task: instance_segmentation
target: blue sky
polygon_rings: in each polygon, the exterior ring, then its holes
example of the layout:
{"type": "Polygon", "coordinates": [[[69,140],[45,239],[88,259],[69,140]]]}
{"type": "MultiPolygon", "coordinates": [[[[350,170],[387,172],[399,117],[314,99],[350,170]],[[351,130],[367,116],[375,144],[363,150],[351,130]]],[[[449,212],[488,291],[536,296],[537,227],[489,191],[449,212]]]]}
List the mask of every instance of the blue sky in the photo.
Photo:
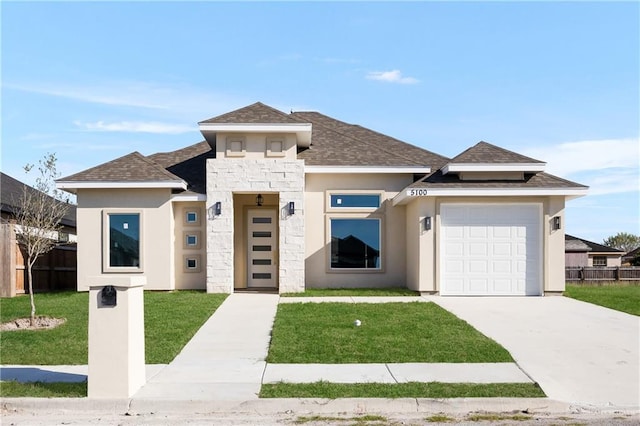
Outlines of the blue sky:
{"type": "Polygon", "coordinates": [[[225,3],[213,2],[61,3],[2,2],[2,47],[2,171],[29,183],[21,165],[37,162],[47,152],[57,153],[61,174],[71,174],[136,150],[144,154],[173,150],[202,140],[196,122],[259,101],[283,110],[315,110],[347,122],[359,124],[450,157],[483,140],[548,162],[546,171],[592,187],[589,196],[568,202],[566,232],[598,242],[620,231],[639,233],[640,7],[637,2],[483,2],[225,3]]]}

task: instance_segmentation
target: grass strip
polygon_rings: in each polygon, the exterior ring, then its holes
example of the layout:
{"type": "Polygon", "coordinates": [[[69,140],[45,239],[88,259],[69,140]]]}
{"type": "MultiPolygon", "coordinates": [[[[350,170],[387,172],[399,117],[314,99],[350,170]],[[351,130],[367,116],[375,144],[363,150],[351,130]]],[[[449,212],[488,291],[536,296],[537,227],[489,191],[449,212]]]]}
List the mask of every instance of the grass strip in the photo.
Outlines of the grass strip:
{"type": "Polygon", "coordinates": [[[9,397],[24,397],[47,398],[62,398],[83,397],[87,396],[87,382],[73,383],[49,383],[43,382],[21,383],[13,381],[4,381],[0,383],[0,397],[4,398],[9,397]]]}
{"type": "Polygon", "coordinates": [[[640,285],[635,284],[624,284],[596,286],[592,285],[566,285],[565,296],[586,302],[616,310],[630,314],[640,316],[640,285]]]}
{"type": "MultiPolygon", "coordinates": [[[[28,365],[79,365],[87,363],[88,327],[88,292],[61,292],[36,294],[35,298],[38,315],[42,315],[67,319],[66,323],[54,329],[33,331],[26,330],[1,332],[2,352],[1,362],[5,364],[28,365]]],[[[154,292],[146,291],[144,295],[146,363],[168,363],[173,359],[201,326],[222,303],[226,295],[205,293],[197,291],[154,292]]],[[[28,317],[30,311],[28,295],[0,300],[0,317],[3,322],[22,317],[28,317]]]]}
{"type": "Polygon", "coordinates": [[[546,397],[542,390],[537,384],[527,383],[501,383],[487,384],[465,383],[443,383],[435,382],[425,383],[413,382],[393,384],[374,383],[341,384],[320,381],[313,383],[285,383],[263,384],[259,393],[259,398],[326,398],[330,399],[345,398],[451,398],[474,397],[546,397]]]}
{"type": "Polygon", "coordinates": [[[306,289],[305,291],[296,293],[285,293],[281,294],[281,297],[351,297],[368,296],[386,297],[393,296],[420,296],[420,293],[415,291],[404,288],[338,288],[336,289],[306,289]]]}
{"type": "Polygon", "coordinates": [[[467,363],[486,362],[513,362],[512,357],[503,347],[479,332],[467,323],[433,303],[409,303],[356,304],[330,303],[280,304],[274,324],[267,363],[318,363],[325,364],[427,362],[467,363]],[[361,320],[361,327],[353,326],[356,319],[361,320]]]}

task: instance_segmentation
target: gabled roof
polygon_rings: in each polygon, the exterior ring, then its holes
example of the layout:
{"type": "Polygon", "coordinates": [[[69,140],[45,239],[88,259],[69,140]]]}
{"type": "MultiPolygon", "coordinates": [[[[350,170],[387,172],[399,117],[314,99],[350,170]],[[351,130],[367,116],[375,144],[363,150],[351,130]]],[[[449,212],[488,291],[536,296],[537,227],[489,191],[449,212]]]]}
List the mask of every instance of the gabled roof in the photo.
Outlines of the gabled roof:
{"type": "Polygon", "coordinates": [[[282,124],[291,123],[299,124],[299,121],[293,119],[288,115],[278,110],[260,102],[214,117],[198,123],[201,124],[223,123],[244,124],[252,123],[269,124],[282,124]]]}
{"type": "Polygon", "coordinates": [[[434,168],[446,163],[447,158],[383,134],[359,126],[346,123],[316,112],[295,112],[290,115],[303,122],[309,122],[313,124],[311,148],[299,153],[297,158],[306,160],[304,164],[314,166],[380,166],[401,167],[418,166],[434,168]]]}
{"type": "Polygon", "coordinates": [[[185,148],[170,152],[152,154],[148,158],[161,166],[166,168],[170,173],[183,179],[188,185],[188,190],[201,194],[206,194],[206,160],[212,158],[216,158],[216,150],[209,145],[206,141],[203,141],[185,148]]]}
{"type": "Polygon", "coordinates": [[[94,183],[99,182],[104,184],[109,187],[109,183],[114,184],[123,184],[117,186],[130,188],[139,187],[149,187],[186,188],[186,184],[182,179],[166,170],[161,166],[136,151],[111,161],[72,175],[57,180],[59,187],[65,189],[75,189],[81,187],[82,183],[89,182],[94,183]]]}
{"type": "Polygon", "coordinates": [[[544,162],[510,151],[483,141],[480,142],[464,151],[450,160],[449,163],[516,163],[533,164],[531,163],[545,164],[544,162]]]}
{"type": "Polygon", "coordinates": [[[590,241],[583,239],[567,234],[565,234],[565,243],[570,240],[575,240],[581,242],[589,248],[588,251],[600,253],[612,253],[624,254],[624,251],[614,248],[603,245],[590,241]]]}
{"type": "MultiPolygon", "coordinates": [[[[16,204],[21,196],[24,190],[31,191],[37,191],[36,189],[23,183],[4,173],[0,172],[0,210],[4,213],[11,215],[15,214],[17,208],[16,204]]],[[[76,206],[72,204],[66,203],[68,208],[61,221],[63,225],[76,228],[76,206]]],[[[62,201],[56,200],[58,202],[62,203],[62,201]]],[[[53,197],[48,197],[53,200],[53,197]]]]}

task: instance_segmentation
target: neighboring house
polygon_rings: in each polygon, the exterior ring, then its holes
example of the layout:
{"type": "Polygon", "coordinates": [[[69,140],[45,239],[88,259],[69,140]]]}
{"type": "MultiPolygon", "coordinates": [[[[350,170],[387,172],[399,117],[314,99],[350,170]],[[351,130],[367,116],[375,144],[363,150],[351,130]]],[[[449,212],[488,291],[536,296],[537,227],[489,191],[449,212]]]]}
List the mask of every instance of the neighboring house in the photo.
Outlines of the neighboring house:
{"type": "Polygon", "coordinates": [[[623,256],[622,257],[622,263],[625,265],[640,266],[640,264],[634,262],[638,262],[639,261],[636,259],[640,259],[640,247],[637,247],[637,248],[627,253],[623,256]]]}
{"type": "Polygon", "coordinates": [[[565,237],[565,262],[567,267],[621,267],[622,261],[623,251],[566,234],[565,237]]]}
{"type": "Polygon", "coordinates": [[[78,290],[85,290],[106,276],[145,276],[147,290],[198,289],[226,293],[254,288],[296,293],[307,288],[366,287],[405,287],[422,292],[446,295],[539,295],[564,291],[564,201],[587,194],[587,187],[544,173],[546,163],[482,142],[451,159],[362,127],[349,124],[315,112],[293,112],[287,115],[260,102],[198,123],[205,140],[179,150],[145,156],[136,152],[59,180],[58,187],[77,194],[79,235],[78,290]]]}
{"type": "MultiPolygon", "coordinates": [[[[20,227],[15,218],[18,210],[19,201],[24,191],[36,191],[35,189],[5,174],[0,172],[0,212],[1,216],[0,245],[0,261],[2,265],[2,270],[0,274],[0,296],[8,297],[23,293],[28,287],[25,269],[25,258],[16,240],[15,233],[20,231],[20,227]]],[[[76,234],[76,206],[69,204],[67,212],[61,220],[62,230],[56,233],[52,233],[51,238],[69,244],[55,248],[50,252],[40,257],[34,266],[34,290],[40,291],[69,289],[76,288],[76,248],[74,243],[77,239],[76,234]]]]}

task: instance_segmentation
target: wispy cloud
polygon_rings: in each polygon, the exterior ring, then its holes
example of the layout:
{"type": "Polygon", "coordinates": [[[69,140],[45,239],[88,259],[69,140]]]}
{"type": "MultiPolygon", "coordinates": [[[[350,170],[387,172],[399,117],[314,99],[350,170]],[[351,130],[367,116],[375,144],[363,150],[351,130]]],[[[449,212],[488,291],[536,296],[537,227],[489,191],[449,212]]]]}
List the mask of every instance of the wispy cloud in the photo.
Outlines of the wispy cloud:
{"type": "Polygon", "coordinates": [[[107,123],[103,121],[91,122],[85,122],[75,121],[74,124],[78,127],[84,130],[91,131],[118,132],[141,133],[177,134],[186,133],[195,130],[193,126],[155,122],[120,121],[118,122],[107,123]]]}
{"type": "Polygon", "coordinates": [[[380,81],[391,83],[404,84],[415,84],[420,83],[418,79],[411,77],[407,77],[403,76],[400,70],[393,70],[389,71],[376,71],[370,72],[366,75],[366,79],[380,81]]]}
{"type": "Polygon", "coordinates": [[[554,174],[569,175],[584,171],[594,171],[615,168],[632,168],[637,171],[640,164],[640,139],[636,138],[592,140],[562,143],[557,145],[541,146],[518,150],[526,155],[547,162],[547,171],[554,174]]]}
{"type": "Polygon", "coordinates": [[[624,138],[622,139],[590,140],[562,143],[557,145],[542,146],[516,150],[526,155],[547,162],[546,171],[552,174],[575,180],[590,187],[589,195],[601,195],[630,192],[638,192],[640,188],[640,140],[636,138],[624,138]]]}

